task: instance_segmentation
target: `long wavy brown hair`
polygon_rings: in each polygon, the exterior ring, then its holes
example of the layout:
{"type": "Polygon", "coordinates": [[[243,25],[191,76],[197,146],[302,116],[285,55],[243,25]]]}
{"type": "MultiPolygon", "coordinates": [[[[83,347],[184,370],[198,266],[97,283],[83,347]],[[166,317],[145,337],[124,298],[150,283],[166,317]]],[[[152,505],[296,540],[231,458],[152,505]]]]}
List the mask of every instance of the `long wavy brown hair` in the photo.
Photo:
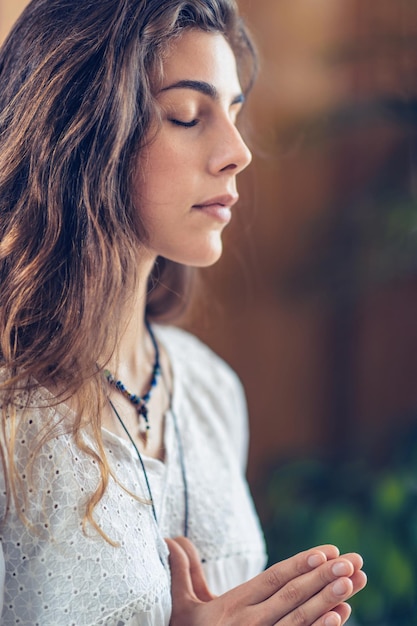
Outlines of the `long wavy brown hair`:
{"type": "MultiPolygon", "coordinates": [[[[76,419],[71,427],[77,444],[97,460],[102,480],[88,502],[84,518],[103,535],[92,514],[106,488],[111,472],[105,457],[100,430],[100,414],[107,395],[96,362],[110,357],[116,349],[118,320],[137,284],[136,262],[138,249],[147,237],[131,192],[135,164],[157,114],[154,96],[155,83],[162,74],[162,58],[167,45],[185,29],[195,28],[224,34],[234,51],[243,88],[250,89],[256,63],[253,46],[233,0],[32,0],[21,16],[0,51],[0,362],[2,374],[2,432],[0,449],[9,497],[19,504],[26,497],[13,457],[19,429],[15,398],[16,388],[25,387],[29,397],[38,384],[52,383],[63,392],[54,402],[71,397],[76,407],[76,419]],[[81,437],[86,415],[97,445],[95,449],[88,448],[81,437]]],[[[148,288],[147,316],[153,320],[169,319],[187,300],[187,269],[162,258],[157,260],[148,288]]],[[[44,439],[32,443],[34,454],[44,439]]],[[[45,428],[46,437],[53,435],[45,428]]]]}

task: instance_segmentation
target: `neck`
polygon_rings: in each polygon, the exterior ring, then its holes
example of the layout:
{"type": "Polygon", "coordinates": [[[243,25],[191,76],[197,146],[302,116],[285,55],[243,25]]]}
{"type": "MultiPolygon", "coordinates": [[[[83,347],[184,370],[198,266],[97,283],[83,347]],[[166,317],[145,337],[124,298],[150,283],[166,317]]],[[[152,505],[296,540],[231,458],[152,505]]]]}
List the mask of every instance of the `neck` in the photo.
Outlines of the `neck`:
{"type": "Polygon", "coordinates": [[[170,402],[168,388],[161,384],[162,377],[155,378],[156,351],[159,352],[161,369],[168,378],[170,389],[172,384],[170,376],[170,364],[166,354],[158,344],[157,351],[145,323],[145,315],[149,274],[153,266],[153,262],[148,267],[147,273],[141,272],[140,288],[129,298],[124,309],[125,313],[118,328],[118,344],[113,358],[104,365],[112,377],[119,381],[120,385],[109,382],[108,390],[110,402],[103,412],[102,425],[119,436],[127,437],[115,415],[114,408],[119,413],[131,437],[140,451],[160,460],[164,460],[164,417],[170,402]],[[136,404],[136,399],[131,396],[149,397],[143,404],[143,400],[136,404]],[[153,386],[154,379],[160,383],[153,386]]]}
{"type": "Polygon", "coordinates": [[[139,275],[139,285],[137,291],[131,295],[126,304],[125,312],[120,321],[119,330],[119,339],[116,352],[108,364],[108,368],[125,382],[127,387],[132,383],[133,389],[138,390],[138,384],[149,376],[149,366],[153,359],[153,347],[149,337],[145,322],[145,315],[148,279],[154,263],[154,259],[141,260],[142,269],[139,275]]]}

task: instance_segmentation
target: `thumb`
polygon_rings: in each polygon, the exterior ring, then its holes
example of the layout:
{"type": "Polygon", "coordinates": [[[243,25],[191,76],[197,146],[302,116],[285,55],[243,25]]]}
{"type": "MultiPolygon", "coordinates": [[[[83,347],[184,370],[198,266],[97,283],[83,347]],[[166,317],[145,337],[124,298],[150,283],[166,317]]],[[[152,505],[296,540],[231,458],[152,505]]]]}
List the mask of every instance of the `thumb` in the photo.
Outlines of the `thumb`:
{"type": "Polygon", "coordinates": [[[174,541],[180,545],[187,555],[189,562],[189,568],[193,591],[195,595],[200,601],[205,602],[212,600],[215,596],[210,591],[208,587],[198,551],[192,542],[188,539],[184,537],[178,537],[174,541]]]}
{"type": "Polygon", "coordinates": [[[170,539],[165,539],[169,549],[169,559],[171,574],[171,587],[173,607],[173,614],[177,613],[181,614],[189,608],[190,602],[198,602],[198,599],[194,592],[189,559],[187,554],[177,541],[170,539]]]}

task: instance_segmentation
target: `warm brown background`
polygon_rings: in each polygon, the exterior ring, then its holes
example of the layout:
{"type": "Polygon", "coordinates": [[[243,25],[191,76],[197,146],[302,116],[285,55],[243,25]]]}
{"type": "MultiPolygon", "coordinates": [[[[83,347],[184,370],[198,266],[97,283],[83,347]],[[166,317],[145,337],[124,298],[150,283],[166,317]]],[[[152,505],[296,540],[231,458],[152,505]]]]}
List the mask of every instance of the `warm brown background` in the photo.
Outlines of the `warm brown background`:
{"type": "MultiPolygon", "coordinates": [[[[394,36],[405,39],[416,36],[416,8],[410,0],[381,0],[371,3],[360,0],[239,0],[258,43],[263,67],[248,111],[255,155],[252,171],[245,174],[241,186],[243,202],[227,234],[225,255],[220,264],[207,272],[209,299],[198,302],[187,324],[232,364],[245,384],[251,416],[252,440],[249,470],[254,486],[280,458],[327,449],[349,454],[362,446],[370,453],[381,452],[417,405],[417,281],[412,272],[389,273],[361,287],[366,255],[358,256],[358,234],[350,218],[368,195],[378,171],[407,183],[408,139],[394,123],[378,122],[371,116],[365,124],[348,124],[330,132],[331,113],[346,105],[357,104],[377,96],[406,96],[416,75],[412,52],[406,47],[400,53],[389,44],[394,36]]],[[[4,36],[26,1],[22,0],[0,0],[0,38],[4,36]]]]}

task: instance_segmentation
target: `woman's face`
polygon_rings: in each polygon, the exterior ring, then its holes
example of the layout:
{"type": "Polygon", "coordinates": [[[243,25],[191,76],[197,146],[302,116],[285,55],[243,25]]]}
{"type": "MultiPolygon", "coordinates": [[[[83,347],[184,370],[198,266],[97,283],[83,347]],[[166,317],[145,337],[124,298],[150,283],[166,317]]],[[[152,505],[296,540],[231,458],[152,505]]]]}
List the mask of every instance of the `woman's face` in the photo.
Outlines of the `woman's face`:
{"type": "Polygon", "coordinates": [[[231,219],[234,204],[237,200],[236,177],[250,162],[251,156],[235,125],[243,100],[233,53],[224,36],[190,29],[172,44],[164,62],[164,77],[157,99],[161,111],[162,123],[151,143],[140,153],[135,178],[134,188],[136,203],[149,234],[147,248],[150,253],[190,266],[206,266],[215,262],[222,253],[222,231],[231,219]]]}

